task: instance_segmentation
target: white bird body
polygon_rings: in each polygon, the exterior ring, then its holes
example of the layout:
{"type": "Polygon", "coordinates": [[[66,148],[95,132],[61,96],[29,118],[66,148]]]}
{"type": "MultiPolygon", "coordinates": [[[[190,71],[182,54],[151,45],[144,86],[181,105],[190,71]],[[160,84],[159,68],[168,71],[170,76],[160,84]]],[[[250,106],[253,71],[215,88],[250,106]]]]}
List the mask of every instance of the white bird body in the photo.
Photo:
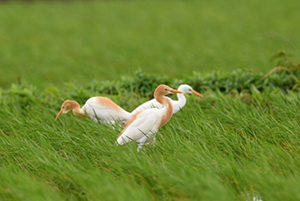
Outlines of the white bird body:
{"type": "Polygon", "coordinates": [[[139,143],[143,143],[149,142],[153,139],[155,138],[154,134],[158,131],[162,118],[162,114],[166,113],[165,112],[164,109],[151,108],[140,112],[136,114],[133,118],[133,122],[126,128],[125,129],[121,136],[117,139],[118,144],[123,145],[126,143],[130,142],[133,140],[137,141],[139,143]]]}
{"type": "MultiPolygon", "coordinates": [[[[151,108],[159,108],[159,109],[163,108],[163,105],[160,103],[154,98],[154,99],[148,101],[139,106],[134,110],[130,113],[133,114],[134,114],[140,111],[151,108]]],[[[177,112],[185,106],[186,102],[186,98],[184,94],[177,93],[177,96],[178,100],[172,100],[172,99],[168,97],[172,104],[173,108],[173,114],[177,113],[177,112]]],[[[183,92],[183,93],[192,94],[192,93],[198,96],[203,97],[201,94],[193,90],[191,86],[184,84],[182,85],[180,85],[177,90],[183,92]]]]}
{"type": "Polygon", "coordinates": [[[55,119],[57,120],[61,114],[65,114],[72,110],[75,116],[79,117],[83,116],[87,116],[91,118],[94,122],[111,123],[116,123],[114,122],[122,123],[126,122],[131,116],[131,114],[123,109],[115,103],[110,99],[106,97],[93,97],[89,99],[88,99],[82,108],[80,108],[80,106],[78,102],[71,100],[67,100],[63,103],[60,111],[55,119]]]}
{"type": "Polygon", "coordinates": [[[131,114],[120,107],[111,100],[109,98],[103,97],[93,97],[89,99],[88,99],[85,104],[81,109],[81,111],[82,111],[89,114],[89,116],[94,120],[92,121],[99,122],[97,121],[103,122],[114,123],[116,120],[116,122],[125,123],[131,116],[131,114]]]}
{"type": "Polygon", "coordinates": [[[155,91],[154,95],[157,101],[163,105],[163,108],[159,109],[157,108],[152,108],[140,111],[134,114],[129,121],[119,137],[118,136],[117,142],[120,146],[130,142],[134,140],[139,143],[138,150],[139,151],[145,143],[148,143],[154,140],[157,132],[159,128],[169,121],[173,113],[173,107],[170,99],[164,96],[171,93],[183,93],[179,91],[172,89],[166,85],[159,85],[155,91]]]}

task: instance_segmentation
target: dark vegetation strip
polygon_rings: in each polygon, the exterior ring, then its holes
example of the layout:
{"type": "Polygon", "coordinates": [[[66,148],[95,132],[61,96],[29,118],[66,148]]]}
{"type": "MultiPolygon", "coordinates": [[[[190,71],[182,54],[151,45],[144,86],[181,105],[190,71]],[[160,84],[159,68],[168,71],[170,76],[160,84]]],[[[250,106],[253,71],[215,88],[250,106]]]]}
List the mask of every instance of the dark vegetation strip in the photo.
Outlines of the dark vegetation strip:
{"type": "Polygon", "coordinates": [[[41,91],[34,86],[23,83],[13,84],[8,90],[0,89],[0,104],[7,103],[13,103],[18,102],[24,105],[37,102],[48,104],[60,105],[62,100],[71,99],[83,102],[92,96],[105,96],[116,95],[120,97],[135,96],[146,98],[152,98],[154,89],[160,84],[164,83],[176,89],[181,84],[189,84],[197,91],[203,93],[215,91],[219,91],[223,93],[233,94],[242,93],[251,95],[255,91],[265,91],[270,92],[280,90],[287,93],[289,90],[298,91],[300,83],[300,63],[296,63],[292,61],[286,56],[285,52],[281,52],[273,57],[279,60],[277,66],[271,70],[268,74],[258,73],[239,69],[229,73],[221,73],[215,72],[206,75],[195,71],[191,76],[180,79],[173,79],[166,76],[145,73],[140,70],[136,71],[134,75],[126,77],[122,77],[118,80],[108,81],[93,81],[87,84],[75,83],[66,83],[64,88],[60,89],[52,86],[48,87],[41,91]]]}

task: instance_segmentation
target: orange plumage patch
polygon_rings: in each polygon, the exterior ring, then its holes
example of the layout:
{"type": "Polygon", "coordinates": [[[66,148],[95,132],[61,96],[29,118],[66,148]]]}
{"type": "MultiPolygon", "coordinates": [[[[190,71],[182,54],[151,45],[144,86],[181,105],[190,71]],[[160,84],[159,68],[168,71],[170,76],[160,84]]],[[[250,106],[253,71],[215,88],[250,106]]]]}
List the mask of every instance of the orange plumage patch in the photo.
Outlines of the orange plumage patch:
{"type": "Polygon", "coordinates": [[[99,104],[104,105],[110,109],[113,110],[120,112],[123,112],[123,109],[121,108],[115,103],[110,99],[106,97],[97,97],[97,100],[99,104]]]}

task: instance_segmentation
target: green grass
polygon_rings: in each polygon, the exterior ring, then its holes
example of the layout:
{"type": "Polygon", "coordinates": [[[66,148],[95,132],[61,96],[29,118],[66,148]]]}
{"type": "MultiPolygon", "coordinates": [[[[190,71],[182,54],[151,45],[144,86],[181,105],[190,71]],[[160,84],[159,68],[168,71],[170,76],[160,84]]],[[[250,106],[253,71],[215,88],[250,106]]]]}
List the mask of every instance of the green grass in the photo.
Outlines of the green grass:
{"type": "Polygon", "coordinates": [[[300,93],[288,91],[296,81],[283,73],[270,76],[270,80],[260,80],[261,76],[277,65],[275,61],[270,62],[271,56],[284,49],[292,60],[299,61],[299,37],[300,1],[255,1],[243,2],[235,0],[227,1],[143,1],[39,2],[28,3],[12,2],[0,3],[0,200],[198,200],[247,200],[252,201],[254,195],[266,200],[300,200],[300,159],[299,137],[300,129],[300,93]],[[96,124],[89,119],[78,119],[71,114],[63,115],[58,121],[54,119],[64,99],[75,99],[82,105],[88,97],[100,95],[109,97],[129,112],[147,100],[154,84],[161,81],[175,85],[180,82],[187,82],[205,94],[201,100],[189,95],[187,105],[159,130],[155,144],[144,147],[140,153],[136,152],[137,144],[117,146],[115,142],[123,127],[112,128],[100,124],[96,124]],[[238,68],[243,69],[253,69],[254,75],[245,70],[226,74],[238,68]],[[218,93],[218,88],[224,90],[227,94],[218,93]],[[217,69],[220,74],[210,74],[217,69]],[[281,90],[273,88],[282,86],[281,90]]]}
{"type": "MultiPolygon", "coordinates": [[[[57,121],[53,120],[59,109],[58,98],[46,97],[33,101],[21,95],[2,96],[1,108],[0,157],[0,193],[2,200],[251,200],[254,194],[260,196],[265,200],[300,200],[299,166],[300,148],[299,150],[300,116],[298,110],[300,103],[300,97],[298,93],[283,94],[279,91],[260,93],[254,90],[252,94],[224,95],[218,92],[206,93],[204,98],[200,100],[193,96],[188,96],[188,104],[179,112],[158,132],[155,144],[144,147],[140,153],[136,152],[137,145],[117,146],[115,141],[120,132],[121,128],[112,129],[100,124],[96,124],[89,119],[78,119],[71,114],[64,115],[57,121]]],[[[137,96],[127,95],[122,98],[129,100],[129,104],[120,102],[119,96],[109,96],[128,111],[134,108],[133,103],[141,103],[145,101],[137,96]]]]}
{"type": "Polygon", "coordinates": [[[297,24],[300,18],[299,8],[300,2],[291,0],[285,1],[276,0],[240,2],[236,0],[226,1],[217,0],[213,1],[105,1],[80,2],[76,1],[67,3],[57,2],[40,2],[28,3],[12,2],[0,4],[0,86],[7,88],[13,82],[17,82],[18,78],[23,82],[31,83],[40,88],[46,87],[50,84],[61,88],[64,82],[75,81],[88,84],[92,80],[111,80],[118,79],[122,76],[131,74],[139,68],[148,73],[157,73],[179,78],[183,75],[190,75],[192,71],[205,72],[210,72],[214,70],[225,72],[238,68],[252,69],[257,72],[266,72],[277,64],[269,61],[272,55],[284,49],[299,61],[300,28],[297,24]]]}

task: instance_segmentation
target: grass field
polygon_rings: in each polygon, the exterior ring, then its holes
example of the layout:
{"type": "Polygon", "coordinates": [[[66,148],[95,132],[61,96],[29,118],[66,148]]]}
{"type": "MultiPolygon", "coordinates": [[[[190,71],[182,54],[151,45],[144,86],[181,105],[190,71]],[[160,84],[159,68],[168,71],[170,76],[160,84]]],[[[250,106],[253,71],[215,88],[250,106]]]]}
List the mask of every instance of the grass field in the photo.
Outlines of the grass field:
{"type": "MultiPolygon", "coordinates": [[[[203,88],[204,98],[199,99],[194,96],[187,96],[187,105],[159,130],[155,144],[146,146],[138,153],[136,144],[117,146],[115,142],[123,126],[118,126],[114,129],[108,126],[95,123],[89,119],[79,119],[70,114],[61,116],[58,122],[54,120],[64,99],[75,99],[82,105],[88,97],[102,95],[110,98],[129,112],[149,98],[147,94],[122,89],[117,93],[99,93],[100,86],[136,79],[132,74],[139,68],[145,73],[151,73],[145,82],[151,86],[151,80],[165,74],[171,80],[186,78],[196,71],[205,74],[216,70],[224,73],[239,68],[265,73],[276,65],[276,61],[270,61],[271,56],[284,49],[296,63],[299,59],[299,37],[300,1],[255,1],[243,2],[234,0],[226,1],[211,1],[141,1],[37,2],[32,3],[10,2],[0,4],[0,193],[0,200],[140,200],[222,200],[227,201],[240,200],[247,201],[300,200],[300,112],[300,94],[296,91],[268,88],[260,91],[251,85],[245,90],[232,90],[227,93],[222,93],[216,89],[203,88]],[[117,82],[103,82],[113,80],[117,82]]],[[[234,86],[240,82],[234,78],[219,87],[234,86]]],[[[277,83],[282,77],[276,77],[272,82],[277,83]]],[[[244,78],[251,80],[247,74],[243,74],[244,78]]],[[[292,83],[284,78],[286,83],[292,83]]]]}
{"type": "Polygon", "coordinates": [[[15,3],[0,3],[0,75],[0,86],[7,87],[19,78],[40,87],[46,87],[50,84],[61,87],[65,82],[74,81],[86,83],[92,80],[105,80],[118,79],[124,75],[130,75],[139,68],[148,73],[166,74],[172,77],[179,77],[183,75],[189,75],[193,70],[205,73],[217,70],[224,72],[239,68],[266,72],[277,64],[269,59],[279,51],[284,50],[299,61],[300,28],[298,24],[300,17],[300,2],[292,0],[284,1],[274,0],[241,2],[236,0],[226,1],[216,0],[214,1],[113,1],[71,2],[67,3],[55,2],[15,3]]]}
{"type": "MultiPolygon", "coordinates": [[[[123,147],[115,145],[115,141],[121,129],[117,127],[115,131],[109,127],[95,123],[88,119],[77,119],[72,114],[64,115],[55,123],[54,118],[60,107],[49,107],[53,102],[45,104],[43,98],[40,103],[27,101],[25,105],[20,98],[15,97],[5,104],[1,103],[1,138],[0,155],[1,159],[0,172],[0,193],[2,200],[252,200],[254,195],[266,200],[300,200],[299,166],[300,162],[299,136],[300,130],[299,114],[300,96],[294,93],[286,95],[279,92],[269,93],[254,92],[252,96],[240,94],[235,97],[218,93],[207,94],[201,101],[189,95],[187,106],[173,116],[170,122],[158,132],[156,144],[145,146],[140,153],[136,152],[137,145],[133,144],[123,147]]],[[[119,104],[119,96],[109,96],[119,104]]],[[[141,104],[144,100],[137,99],[141,104]]],[[[131,101],[133,96],[127,96],[131,101]]],[[[121,104],[125,109],[129,108],[121,104]]]]}

